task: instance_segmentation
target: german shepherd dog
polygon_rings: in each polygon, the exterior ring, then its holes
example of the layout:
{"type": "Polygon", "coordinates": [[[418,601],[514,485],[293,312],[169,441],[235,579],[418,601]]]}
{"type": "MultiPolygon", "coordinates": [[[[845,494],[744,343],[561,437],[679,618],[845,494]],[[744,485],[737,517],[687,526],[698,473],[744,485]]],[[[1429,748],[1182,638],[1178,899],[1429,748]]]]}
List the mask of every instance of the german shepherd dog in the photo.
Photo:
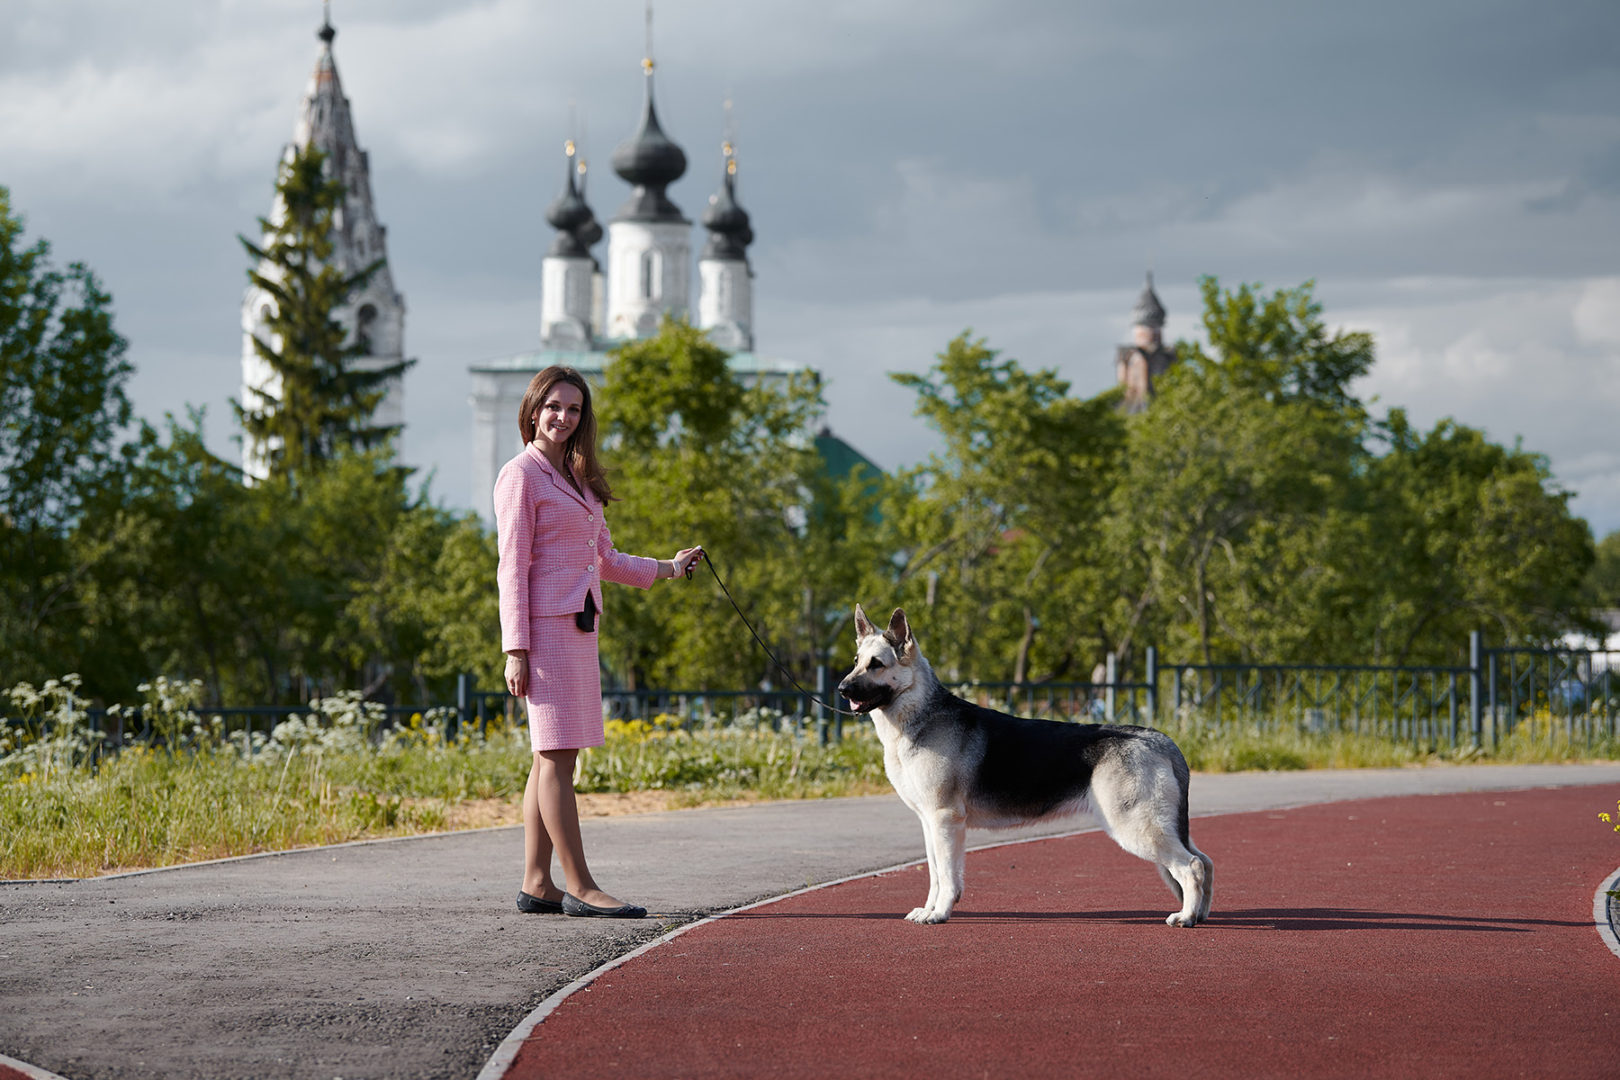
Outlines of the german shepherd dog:
{"type": "Polygon", "coordinates": [[[876,630],[858,604],[854,611],[857,647],[855,667],[838,688],[856,711],[870,714],[883,744],[886,772],[899,797],[918,815],[923,827],[930,881],[928,900],[905,917],[920,924],[946,922],[963,891],[966,828],[1008,827],[1075,814],[1090,813],[1125,851],[1154,863],[1182,906],[1165,920],[1171,926],[1190,927],[1208,919],[1214,864],[1190,842],[1188,814],[1189,767],[1176,744],[1163,733],[1139,726],[1068,723],[1012,716],[966,702],[945,690],[922,655],[902,609],[895,609],[887,630],[876,630]]]}

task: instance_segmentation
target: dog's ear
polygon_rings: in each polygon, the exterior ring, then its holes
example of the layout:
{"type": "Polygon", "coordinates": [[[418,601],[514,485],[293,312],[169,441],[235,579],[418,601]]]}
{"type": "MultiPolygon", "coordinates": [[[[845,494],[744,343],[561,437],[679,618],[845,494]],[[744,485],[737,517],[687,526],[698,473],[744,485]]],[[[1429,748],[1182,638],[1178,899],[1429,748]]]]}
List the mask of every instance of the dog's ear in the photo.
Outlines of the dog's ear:
{"type": "Polygon", "coordinates": [[[875,631],[860,604],[856,603],[854,614],[857,642],[873,635],[875,631]]]}
{"type": "Polygon", "coordinates": [[[912,639],[911,631],[903,609],[895,608],[886,635],[897,650],[904,649],[912,639]]]}

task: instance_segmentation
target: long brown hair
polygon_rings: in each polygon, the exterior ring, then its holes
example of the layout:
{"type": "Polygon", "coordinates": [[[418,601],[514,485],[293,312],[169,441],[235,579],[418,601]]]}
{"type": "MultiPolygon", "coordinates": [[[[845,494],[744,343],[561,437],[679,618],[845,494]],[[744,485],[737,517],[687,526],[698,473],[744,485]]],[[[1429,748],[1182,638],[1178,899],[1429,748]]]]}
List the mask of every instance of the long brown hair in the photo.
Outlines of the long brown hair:
{"type": "Polygon", "coordinates": [[[579,390],[582,396],[580,421],[564,447],[565,460],[576,481],[588,485],[602,503],[615,499],[597,456],[597,423],[593,409],[590,387],[582,375],[572,367],[552,365],[536,374],[526,389],[519,411],[519,427],[525,446],[533,442],[536,435],[535,415],[558,383],[568,383],[579,390]]]}

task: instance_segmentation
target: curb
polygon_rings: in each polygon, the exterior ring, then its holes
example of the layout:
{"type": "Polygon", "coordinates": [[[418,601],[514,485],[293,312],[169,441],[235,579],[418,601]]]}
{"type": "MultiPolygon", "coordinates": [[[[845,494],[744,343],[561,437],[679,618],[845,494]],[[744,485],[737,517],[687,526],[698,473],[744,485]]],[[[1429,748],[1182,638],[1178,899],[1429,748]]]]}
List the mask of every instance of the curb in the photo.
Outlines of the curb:
{"type": "Polygon", "coordinates": [[[1620,895],[1614,895],[1620,892],[1620,869],[1616,869],[1598,888],[1594,897],[1594,921],[1597,932],[1611,952],[1620,958],[1620,895]]]}

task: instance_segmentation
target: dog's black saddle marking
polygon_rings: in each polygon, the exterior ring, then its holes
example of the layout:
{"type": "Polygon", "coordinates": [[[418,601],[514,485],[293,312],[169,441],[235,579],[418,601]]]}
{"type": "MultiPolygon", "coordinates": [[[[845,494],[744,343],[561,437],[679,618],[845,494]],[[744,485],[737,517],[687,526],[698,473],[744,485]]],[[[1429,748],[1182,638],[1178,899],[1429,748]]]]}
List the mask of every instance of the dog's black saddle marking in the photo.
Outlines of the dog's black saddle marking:
{"type": "Polygon", "coordinates": [[[1111,752],[1117,752],[1121,744],[1158,735],[1150,729],[1126,725],[1071,723],[1015,716],[967,702],[946,692],[929,704],[929,726],[949,726],[969,759],[978,758],[969,800],[993,813],[1033,818],[1048,814],[1086,794],[1094,769],[1111,752]]]}

